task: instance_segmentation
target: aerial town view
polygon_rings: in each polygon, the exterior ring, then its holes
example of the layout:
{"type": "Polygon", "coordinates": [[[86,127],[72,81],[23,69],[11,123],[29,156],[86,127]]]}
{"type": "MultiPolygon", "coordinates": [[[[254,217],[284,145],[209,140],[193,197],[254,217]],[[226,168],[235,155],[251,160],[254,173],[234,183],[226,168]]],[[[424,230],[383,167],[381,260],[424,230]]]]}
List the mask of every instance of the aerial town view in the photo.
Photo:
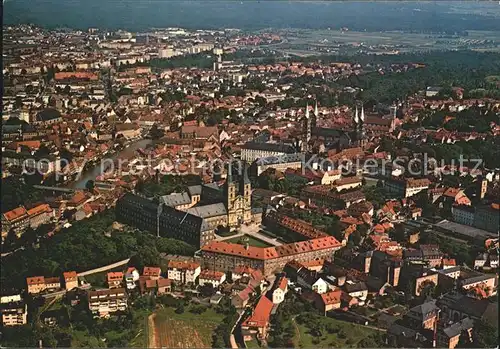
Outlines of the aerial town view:
{"type": "Polygon", "coordinates": [[[108,347],[139,348],[497,348],[500,199],[500,3],[496,1],[473,2],[393,2],[241,0],[235,1],[103,0],[3,0],[3,49],[1,199],[0,348],[108,347]]]}

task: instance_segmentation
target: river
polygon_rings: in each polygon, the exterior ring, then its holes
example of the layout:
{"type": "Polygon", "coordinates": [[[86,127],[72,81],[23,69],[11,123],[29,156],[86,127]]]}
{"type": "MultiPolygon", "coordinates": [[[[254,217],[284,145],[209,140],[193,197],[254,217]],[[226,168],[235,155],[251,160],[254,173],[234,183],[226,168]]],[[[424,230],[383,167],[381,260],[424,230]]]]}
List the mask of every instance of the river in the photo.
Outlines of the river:
{"type": "MultiPolygon", "coordinates": [[[[103,168],[101,168],[101,161],[93,167],[87,170],[82,174],[78,180],[72,182],[67,185],[68,188],[77,189],[85,189],[86,183],[90,180],[94,180],[103,173],[103,168]]],[[[122,150],[105,157],[102,159],[109,159],[114,160],[123,157],[127,158],[131,155],[137,150],[141,148],[146,148],[146,145],[153,144],[153,140],[149,139],[142,139],[131,143],[122,150]]]]}

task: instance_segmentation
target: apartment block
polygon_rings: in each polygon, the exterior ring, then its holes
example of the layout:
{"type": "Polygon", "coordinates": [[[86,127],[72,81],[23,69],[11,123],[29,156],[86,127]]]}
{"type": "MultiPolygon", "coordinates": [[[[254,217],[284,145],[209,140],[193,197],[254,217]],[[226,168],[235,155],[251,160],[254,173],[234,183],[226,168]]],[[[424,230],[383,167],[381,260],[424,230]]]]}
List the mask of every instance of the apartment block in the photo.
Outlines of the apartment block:
{"type": "Polygon", "coordinates": [[[2,326],[18,326],[27,324],[27,306],[23,299],[22,299],[21,295],[13,295],[11,296],[2,296],[0,299],[0,311],[2,318],[2,326]]]}
{"type": "Polygon", "coordinates": [[[125,311],[127,308],[127,303],[128,297],[126,292],[124,288],[118,288],[114,289],[106,289],[94,291],[89,291],[88,296],[89,310],[97,317],[109,317],[110,314],[120,311],[125,311]]]}

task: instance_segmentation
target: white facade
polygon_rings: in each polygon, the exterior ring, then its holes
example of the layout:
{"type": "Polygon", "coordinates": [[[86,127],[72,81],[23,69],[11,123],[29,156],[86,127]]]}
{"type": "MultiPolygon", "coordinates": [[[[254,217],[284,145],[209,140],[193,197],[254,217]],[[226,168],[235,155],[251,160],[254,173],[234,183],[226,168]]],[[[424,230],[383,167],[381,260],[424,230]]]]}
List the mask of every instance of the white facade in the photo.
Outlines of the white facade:
{"type": "Polygon", "coordinates": [[[134,270],[126,274],[125,273],[126,288],[129,289],[135,289],[137,285],[136,282],[139,280],[140,276],[137,270],[135,268],[134,270]]]}
{"type": "Polygon", "coordinates": [[[329,288],[327,282],[321,278],[319,278],[311,287],[313,291],[319,294],[322,294],[327,292],[329,288]]]}
{"type": "Polygon", "coordinates": [[[191,269],[187,269],[169,268],[167,271],[167,278],[174,281],[184,284],[189,283],[194,283],[201,272],[201,268],[202,267],[198,266],[195,268],[191,269]]]}
{"type": "Polygon", "coordinates": [[[283,302],[286,292],[280,288],[278,288],[274,290],[272,296],[272,302],[275,304],[279,304],[282,302],[283,302]]]}
{"type": "Polygon", "coordinates": [[[221,273],[220,278],[214,277],[206,277],[200,276],[199,281],[199,285],[202,286],[209,283],[212,284],[213,287],[217,287],[224,283],[226,279],[226,277],[225,273],[221,273]]]}

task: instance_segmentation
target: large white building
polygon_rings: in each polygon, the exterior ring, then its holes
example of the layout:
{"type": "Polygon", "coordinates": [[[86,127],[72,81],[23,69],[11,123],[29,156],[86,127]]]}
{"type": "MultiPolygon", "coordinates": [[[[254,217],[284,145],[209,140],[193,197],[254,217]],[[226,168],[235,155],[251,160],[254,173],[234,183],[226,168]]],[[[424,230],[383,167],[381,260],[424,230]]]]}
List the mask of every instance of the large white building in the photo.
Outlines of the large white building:
{"type": "Polygon", "coordinates": [[[167,278],[175,282],[183,284],[194,284],[201,272],[201,268],[200,264],[194,262],[178,261],[172,260],[168,262],[167,274],[167,278]]]}
{"type": "Polygon", "coordinates": [[[2,318],[2,326],[18,326],[27,324],[27,305],[19,294],[18,295],[4,296],[0,297],[0,311],[2,318]]]}
{"type": "Polygon", "coordinates": [[[127,302],[128,298],[127,294],[124,288],[118,288],[114,289],[106,289],[88,292],[88,297],[89,309],[95,317],[108,317],[112,313],[120,311],[125,311],[128,306],[127,302]]]}
{"type": "Polygon", "coordinates": [[[213,287],[217,287],[221,285],[226,279],[226,274],[222,272],[218,271],[210,270],[206,269],[202,271],[201,272],[199,276],[199,284],[200,286],[204,286],[206,284],[212,284],[213,287]]]}

